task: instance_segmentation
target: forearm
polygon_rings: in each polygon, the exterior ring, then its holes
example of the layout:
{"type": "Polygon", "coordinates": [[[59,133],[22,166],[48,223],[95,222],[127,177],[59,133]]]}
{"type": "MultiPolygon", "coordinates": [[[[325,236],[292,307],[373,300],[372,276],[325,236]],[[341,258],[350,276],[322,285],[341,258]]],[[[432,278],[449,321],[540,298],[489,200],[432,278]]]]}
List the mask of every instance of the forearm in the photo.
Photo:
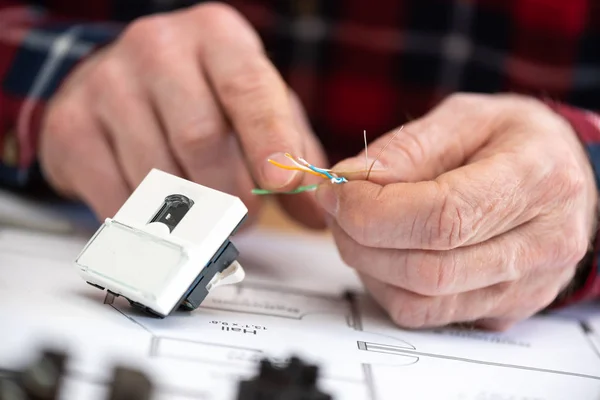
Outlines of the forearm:
{"type": "Polygon", "coordinates": [[[46,104],[75,65],[99,47],[111,41],[119,34],[121,27],[114,24],[69,20],[21,2],[0,0],[0,187],[20,188],[29,184],[36,167],[36,155],[40,127],[46,104]]]}

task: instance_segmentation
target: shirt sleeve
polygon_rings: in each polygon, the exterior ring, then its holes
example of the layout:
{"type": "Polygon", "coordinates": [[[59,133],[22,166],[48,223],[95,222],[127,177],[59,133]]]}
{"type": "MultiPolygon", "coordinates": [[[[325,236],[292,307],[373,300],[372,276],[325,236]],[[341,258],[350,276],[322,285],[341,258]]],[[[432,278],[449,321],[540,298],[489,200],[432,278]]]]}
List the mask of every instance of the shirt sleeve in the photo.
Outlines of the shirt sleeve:
{"type": "Polygon", "coordinates": [[[18,189],[31,185],[33,181],[43,181],[36,158],[38,134],[45,105],[74,66],[98,48],[114,40],[122,30],[122,26],[106,22],[78,21],[55,15],[42,8],[31,5],[23,1],[0,0],[0,187],[18,189]]]}
{"type": "MultiPolygon", "coordinates": [[[[600,115],[565,104],[553,102],[547,102],[550,107],[569,122],[579,137],[585,148],[595,176],[597,189],[600,190],[600,115]]],[[[600,298],[600,272],[598,260],[600,253],[600,238],[597,234],[590,244],[590,251],[580,264],[571,287],[567,289],[553,307],[561,307],[576,303],[600,298]]],[[[600,225],[600,221],[596,222],[600,225]]]]}

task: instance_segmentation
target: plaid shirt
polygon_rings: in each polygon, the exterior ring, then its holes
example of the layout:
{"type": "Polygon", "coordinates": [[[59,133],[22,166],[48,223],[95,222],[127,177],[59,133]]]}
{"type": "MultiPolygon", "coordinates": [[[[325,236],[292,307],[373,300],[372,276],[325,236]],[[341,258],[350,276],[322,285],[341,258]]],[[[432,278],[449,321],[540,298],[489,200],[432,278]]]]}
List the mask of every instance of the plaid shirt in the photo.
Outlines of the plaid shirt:
{"type": "MultiPolygon", "coordinates": [[[[448,94],[459,91],[491,93],[511,91],[554,101],[550,105],[570,121],[586,145],[596,176],[600,177],[600,117],[593,111],[600,111],[600,0],[373,0],[366,5],[364,0],[301,0],[295,1],[241,0],[229,2],[244,14],[260,33],[274,63],[303,101],[315,129],[333,162],[361,151],[363,129],[372,134],[385,132],[423,114],[448,94]]],[[[45,102],[77,62],[118,35],[126,23],[140,16],[189,6],[200,1],[188,0],[0,0],[0,185],[22,187],[41,177],[36,158],[37,136],[45,102]]],[[[566,303],[600,297],[599,249],[597,245],[579,287],[565,299],[566,303]]]]}

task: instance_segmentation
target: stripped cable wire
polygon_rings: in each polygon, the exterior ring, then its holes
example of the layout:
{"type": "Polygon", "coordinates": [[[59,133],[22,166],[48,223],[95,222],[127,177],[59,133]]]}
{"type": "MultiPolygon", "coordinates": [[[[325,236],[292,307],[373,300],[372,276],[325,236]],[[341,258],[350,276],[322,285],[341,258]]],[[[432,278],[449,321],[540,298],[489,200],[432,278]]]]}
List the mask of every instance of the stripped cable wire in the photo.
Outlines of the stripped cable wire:
{"type": "MultiPolygon", "coordinates": [[[[328,180],[333,184],[341,184],[349,181],[345,176],[340,176],[341,172],[335,173],[330,169],[320,168],[313,165],[301,157],[296,157],[286,152],[284,156],[291,161],[293,165],[286,165],[270,159],[267,161],[275,166],[284,169],[305,172],[322,178],[328,180]]],[[[405,126],[401,126],[391,137],[389,140],[379,152],[369,167],[368,160],[368,148],[367,144],[366,129],[364,132],[365,156],[365,171],[358,171],[347,172],[344,174],[354,174],[362,172],[366,172],[366,176],[365,180],[368,180],[375,164],[389,145],[398,135],[405,126]]],[[[316,190],[319,185],[315,184],[298,187],[293,190],[286,192],[279,192],[263,189],[253,189],[252,193],[256,195],[281,194],[294,194],[316,190]]]]}
{"type": "Polygon", "coordinates": [[[380,151],[372,163],[369,169],[368,170],[367,175],[365,180],[369,181],[369,177],[375,164],[379,159],[385,150],[391,143],[400,133],[403,130],[404,126],[401,126],[391,137],[389,140],[380,151]]]}

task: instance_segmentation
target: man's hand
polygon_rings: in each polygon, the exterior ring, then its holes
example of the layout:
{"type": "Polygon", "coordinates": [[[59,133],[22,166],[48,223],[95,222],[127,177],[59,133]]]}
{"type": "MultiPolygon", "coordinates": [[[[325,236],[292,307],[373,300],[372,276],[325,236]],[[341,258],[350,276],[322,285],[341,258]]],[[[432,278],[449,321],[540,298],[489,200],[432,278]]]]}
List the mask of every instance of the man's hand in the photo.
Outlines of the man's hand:
{"type": "MultiPolygon", "coordinates": [[[[411,328],[441,326],[451,323],[472,322],[483,328],[502,330],[548,306],[573,277],[578,262],[584,257],[595,229],[597,192],[592,170],[583,148],[569,124],[535,99],[507,95],[454,95],[424,117],[407,125],[386,150],[368,180],[353,180],[341,185],[323,184],[316,197],[333,218],[331,225],[341,255],[347,264],[356,269],[367,288],[398,325],[411,328]]],[[[364,154],[333,167],[337,171],[364,169],[364,154]]],[[[389,139],[390,133],[369,147],[369,154],[376,154],[389,139]]]]}
{"type": "MultiPolygon", "coordinates": [[[[45,175],[59,191],[82,199],[91,205],[101,219],[114,214],[150,170],[154,167],[241,197],[252,213],[259,207],[259,199],[250,193],[255,186],[273,190],[289,190],[311,179],[296,172],[281,170],[266,162],[267,158],[285,160],[282,153],[287,152],[301,155],[319,164],[325,163],[322,151],[305,120],[299,103],[265,55],[258,36],[244,19],[234,10],[222,4],[203,4],[183,11],[143,18],[132,23],[116,42],[94,54],[71,73],[48,107],[41,136],[40,157],[45,175]]],[[[284,207],[296,213],[292,215],[309,225],[319,226],[318,207],[308,194],[286,197],[284,207]]]]}

